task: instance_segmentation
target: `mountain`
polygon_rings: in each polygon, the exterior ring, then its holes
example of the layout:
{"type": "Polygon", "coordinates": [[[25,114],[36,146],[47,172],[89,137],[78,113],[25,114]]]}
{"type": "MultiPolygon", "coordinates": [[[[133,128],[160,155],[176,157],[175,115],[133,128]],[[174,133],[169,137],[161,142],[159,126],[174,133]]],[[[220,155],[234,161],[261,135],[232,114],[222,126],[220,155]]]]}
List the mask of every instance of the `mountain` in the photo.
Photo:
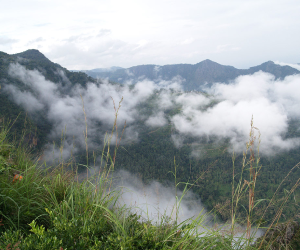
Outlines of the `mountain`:
{"type": "MultiPolygon", "coordinates": [[[[13,55],[14,57],[18,57],[27,59],[33,61],[40,62],[38,63],[43,63],[52,64],[52,62],[41,53],[37,50],[35,49],[32,49],[19,53],[13,55]]],[[[60,65],[56,64],[56,66],[61,67],[60,65]]]]}
{"type": "Polygon", "coordinates": [[[91,77],[96,78],[94,79],[100,78],[101,73],[111,72],[115,72],[116,70],[123,69],[122,67],[112,66],[114,67],[106,68],[98,68],[90,70],[70,70],[73,72],[82,72],[87,74],[91,77]]]}
{"type": "Polygon", "coordinates": [[[258,66],[252,67],[249,68],[246,72],[246,74],[252,74],[259,71],[267,72],[275,76],[276,79],[282,79],[289,75],[298,74],[300,73],[300,71],[296,69],[289,66],[281,66],[271,61],[268,61],[258,66]]]}
{"type": "Polygon", "coordinates": [[[266,72],[274,75],[276,79],[282,79],[288,75],[299,74],[300,71],[289,66],[280,66],[271,61],[266,62],[260,65],[246,69],[236,69],[235,67],[222,65],[207,59],[194,65],[190,64],[181,64],[158,66],[160,65],[141,65],[132,67],[125,69],[117,69],[113,71],[100,71],[96,73],[88,70],[83,72],[93,77],[108,79],[114,82],[124,83],[128,81],[135,83],[144,79],[148,79],[157,82],[164,80],[169,81],[176,77],[180,76],[183,88],[186,91],[197,90],[201,90],[205,87],[207,87],[216,82],[228,83],[237,77],[243,75],[248,75],[260,71],[266,72]]]}
{"type": "MultiPolygon", "coordinates": [[[[0,121],[4,117],[13,120],[18,117],[14,125],[16,133],[22,135],[24,126],[32,126],[32,135],[26,134],[27,141],[37,144],[46,160],[71,160],[79,169],[88,164],[91,168],[102,168],[101,151],[106,142],[107,135],[111,135],[112,126],[117,129],[118,137],[122,136],[122,140],[112,139],[110,152],[118,152],[115,161],[115,171],[124,169],[135,175],[146,183],[150,183],[154,180],[167,184],[173,179],[176,170],[178,188],[183,188],[185,183],[189,182],[193,191],[209,209],[226,206],[230,203],[232,188],[232,153],[229,149],[236,143],[235,174],[248,169],[242,169],[244,141],[244,134],[248,139],[251,111],[244,115],[252,106],[259,107],[255,111],[264,109],[264,105],[269,105],[261,119],[267,117],[260,125],[266,128],[262,134],[261,157],[259,163],[263,166],[256,184],[257,194],[256,199],[271,199],[281,181],[295,164],[300,161],[298,138],[300,138],[300,119],[295,116],[291,117],[284,114],[286,105],[291,105],[298,106],[296,95],[291,99],[288,91],[277,92],[269,98],[263,95],[269,91],[261,92],[258,99],[245,100],[236,93],[233,101],[199,92],[186,93],[165,89],[157,89],[152,84],[121,85],[95,79],[82,72],[72,72],[52,62],[37,50],[30,50],[12,55],[0,52],[0,121]],[[282,93],[280,101],[284,101],[284,105],[277,104],[273,97],[282,93]],[[275,155],[262,154],[268,149],[275,150],[275,155]],[[256,103],[262,99],[266,101],[261,105],[256,103]],[[234,114],[230,113],[230,109],[234,109],[234,114]],[[275,141],[275,146],[269,143],[275,141]]],[[[245,70],[239,70],[231,66],[225,66],[208,60],[193,65],[184,64],[160,66],[154,65],[144,65],[102,73],[107,75],[114,74],[113,82],[121,78],[140,80],[144,78],[169,80],[179,75],[185,79],[186,88],[195,89],[207,82],[211,84],[215,81],[226,79],[229,84],[235,77],[263,70],[274,74],[277,79],[299,72],[292,68],[279,66],[270,62],[245,70]]],[[[300,169],[295,168],[293,173],[286,178],[286,182],[278,189],[279,201],[285,196],[287,190],[291,190],[298,179],[300,169]]],[[[288,218],[294,216],[297,207],[291,198],[284,214],[288,218]]],[[[294,199],[300,198],[300,191],[296,190],[294,199]]],[[[231,213],[223,213],[222,217],[225,221],[231,213]]],[[[272,209],[281,204],[273,202],[272,209]]],[[[250,93],[247,98],[252,98],[256,93],[250,93]]],[[[267,203],[262,202],[262,206],[266,209],[267,203]]]]}
{"type": "Polygon", "coordinates": [[[9,120],[13,125],[12,130],[16,132],[16,134],[21,135],[24,128],[24,123],[27,119],[27,128],[35,130],[38,136],[38,147],[40,148],[48,141],[47,136],[51,130],[53,124],[47,120],[46,112],[37,112],[33,115],[28,116],[28,112],[25,110],[23,105],[13,100],[12,96],[5,91],[5,87],[10,86],[14,86],[21,89],[23,91],[28,91],[34,95],[36,95],[22,80],[22,76],[15,77],[9,74],[9,66],[17,64],[22,66],[28,70],[35,70],[41,72],[45,80],[65,86],[65,91],[68,91],[67,86],[78,84],[82,86],[85,86],[87,82],[96,82],[96,80],[81,72],[73,72],[69,71],[58,64],[52,62],[37,50],[33,49],[24,52],[11,55],[0,51],[0,85],[2,89],[0,89],[0,120],[6,119],[7,123],[9,120]]]}
{"type": "Polygon", "coordinates": [[[52,62],[41,53],[37,50],[31,49],[24,52],[11,55],[13,61],[25,66],[28,69],[33,69],[42,70],[45,75],[46,79],[55,82],[60,82],[64,83],[65,81],[61,75],[57,73],[59,69],[60,70],[65,73],[66,76],[73,84],[78,83],[82,85],[86,84],[89,81],[94,82],[96,80],[82,72],[72,72],[64,68],[58,64],[52,62]]]}

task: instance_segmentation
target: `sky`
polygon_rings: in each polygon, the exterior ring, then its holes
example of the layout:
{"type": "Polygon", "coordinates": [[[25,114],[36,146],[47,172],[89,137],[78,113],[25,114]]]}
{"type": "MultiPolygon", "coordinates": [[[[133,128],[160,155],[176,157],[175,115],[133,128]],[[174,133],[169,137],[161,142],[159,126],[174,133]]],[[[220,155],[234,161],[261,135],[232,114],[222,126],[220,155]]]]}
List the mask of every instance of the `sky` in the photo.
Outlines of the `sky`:
{"type": "Polygon", "coordinates": [[[160,65],[184,63],[194,64],[206,59],[209,59],[224,65],[231,65],[237,68],[247,68],[258,65],[269,60],[293,64],[300,63],[300,53],[299,49],[300,39],[300,2],[296,0],[213,0],[209,1],[205,0],[129,0],[125,1],[119,0],[66,0],[62,1],[54,0],[12,0],[2,1],[0,12],[0,50],[9,54],[17,53],[30,49],[37,49],[47,56],[50,60],[72,70],[100,68],[105,68],[113,66],[128,67],[144,64],[155,64],[160,65]]]}

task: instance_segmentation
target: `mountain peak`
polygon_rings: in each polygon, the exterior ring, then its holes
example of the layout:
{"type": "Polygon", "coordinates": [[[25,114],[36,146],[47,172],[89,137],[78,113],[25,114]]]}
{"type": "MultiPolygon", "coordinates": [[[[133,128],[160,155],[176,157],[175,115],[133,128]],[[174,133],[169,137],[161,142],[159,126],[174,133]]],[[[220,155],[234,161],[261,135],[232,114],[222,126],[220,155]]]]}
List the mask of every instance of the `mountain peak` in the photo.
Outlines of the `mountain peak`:
{"type": "Polygon", "coordinates": [[[276,64],[272,61],[268,61],[261,64],[262,65],[272,65],[276,64]]]}
{"type": "Polygon", "coordinates": [[[222,65],[213,61],[209,59],[205,59],[207,60],[204,60],[196,64],[197,65],[202,65],[207,67],[214,66],[222,66],[222,65]]]}
{"type": "Polygon", "coordinates": [[[209,59],[206,59],[198,63],[202,63],[213,64],[217,64],[217,63],[209,59]]]}
{"type": "Polygon", "coordinates": [[[209,59],[206,59],[201,62],[204,62],[215,63],[215,62],[209,59]]]}
{"type": "Polygon", "coordinates": [[[41,61],[45,61],[49,62],[49,59],[44,56],[39,50],[34,49],[31,49],[27,50],[23,52],[15,54],[13,55],[28,59],[33,60],[41,61]]]}

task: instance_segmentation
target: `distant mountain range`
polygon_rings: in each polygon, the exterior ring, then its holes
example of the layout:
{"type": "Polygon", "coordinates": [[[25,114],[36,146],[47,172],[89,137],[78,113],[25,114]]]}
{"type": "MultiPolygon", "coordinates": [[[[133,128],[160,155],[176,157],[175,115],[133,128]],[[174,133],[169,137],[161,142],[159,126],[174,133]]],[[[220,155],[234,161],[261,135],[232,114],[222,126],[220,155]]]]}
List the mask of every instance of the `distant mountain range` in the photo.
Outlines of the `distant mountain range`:
{"type": "MultiPolygon", "coordinates": [[[[167,184],[174,173],[175,158],[177,169],[177,183],[195,183],[192,188],[208,209],[225,204],[229,204],[232,190],[232,155],[228,151],[230,136],[241,133],[239,115],[225,117],[227,113],[220,119],[221,112],[214,113],[221,101],[204,93],[179,93],[173,90],[157,89],[152,86],[140,84],[131,87],[108,83],[92,77],[107,78],[115,82],[124,83],[128,80],[135,82],[147,79],[157,82],[164,80],[181,79],[184,90],[197,90],[216,82],[229,82],[241,75],[252,74],[261,70],[272,74],[278,79],[300,72],[292,67],[278,65],[270,61],[255,67],[243,70],[206,60],[194,65],[184,64],[159,66],[155,65],[142,65],[125,69],[117,67],[89,70],[82,72],[72,72],[49,60],[37,50],[28,50],[24,52],[12,55],[0,51],[0,122],[10,120],[13,125],[11,130],[16,135],[24,137],[29,144],[38,151],[43,152],[44,157],[52,159],[63,157],[62,152],[67,157],[69,152],[74,162],[83,166],[87,163],[85,138],[89,139],[90,160],[103,148],[103,139],[114,124],[115,110],[114,102],[118,105],[120,99],[124,97],[118,116],[120,135],[124,124],[120,121],[126,120],[126,127],[122,133],[122,143],[118,150],[115,165],[117,170],[124,169],[136,174],[144,181],[150,183],[153,179],[167,184]],[[215,133],[219,129],[224,130],[228,137],[215,133]],[[197,134],[192,126],[197,126],[204,131],[197,134]],[[65,145],[64,149],[55,149],[54,145],[65,145]],[[207,125],[215,125],[214,129],[206,129],[207,125]],[[224,126],[228,127],[230,131],[226,132],[224,126]],[[196,115],[203,115],[200,120],[196,115]],[[234,123],[227,122],[234,118],[234,123]],[[83,132],[88,131],[87,138],[83,132]],[[212,122],[206,123],[209,118],[212,122]],[[175,122],[181,126],[175,126],[175,122]],[[198,125],[204,121],[204,125],[198,125]]],[[[260,164],[264,167],[260,174],[256,188],[258,192],[257,199],[270,199],[281,181],[295,164],[300,161],[299,146],[288,150],[280,151],[273,157],[261,157],[260,164]]],[[[282,138],[286,143],[300,137],[300,120],[289,120],[288,127],[282,138]]],[[[298,179],[300,169],[296,169],[281,189],[290,190],[298,179]]],[[[294,218],[298,207],[291,202],[286,206],[285,218],[294,218]]],[[[237,169],[241,166],[242,156],[237,154],[235,161],[237,169]]],[[[286,194],[280,189],[280,199],[286,194]]],[[[116,152],[113,144],[111,144],[111,152],[116,152]]],[[[224,214],[222,218],[226,221],[228,215],[224,214]]],[[[300,197],[298,190],[294,197],[300,197]]]]}
{"type": "Polygon", "coordinates": [[[59,74],[53,73],[59,69],[63,70],[70,81],[83,84],[89,81],[95,81],[96,78],[107,79],[113,82],[124,84],[129,81],[133,84],[144,79],[148,79],[157,83],[161,81],[170,81],[175,78],[182,81],[183,90],[187,91],[196,90],[203,90],[204,87],[208,87],[217,82],[229,83],[239,76],[252,74],[259,71],[267,72],[275,76],[276,79],[282,79],[289,75],[300,74],[300,71],[290,66],[282,66],[270,61],[261,64],[247,69],[238,69],[232,66],[227,66],[219,64],[208,59],[193,65],[191,64],[179,64],[159,66],[160,65],[140,65],[127,68],[116,67],[104,68],[98,68],[90,70],[74,70],[70,71],[57,64],[52,62],[37,50],[33,49],[12,55],[0,52],[0,57],[6,60],[2,61],[0,71],[0,78],[3,73],[3,69],[7,67],[7,62],[20,62],[20,57],[24,59],[20,64],[25,64],[30,69],[43,69],[45,73],[46,78],[54,82],[63,81],[59,74]]]}
{"type": "Polygon", "coordinates": [[[164,80],[169,81],[179,76],[181,78],[183,89],[187,91],[194,90],[201,90],[205,87],[209,87],[212,83],[219,82],[228,83],[239,76],[252,74],[259,71],[267,72],[274,75],[276,79],[282,79],[288,75],[299,74],[300,71],[289,66],[280,66],[271,61],[266,62],[260,65],[252,67],[248,69],[238,69],[232,66],[228,66],[222,65],[207,59],[194,65],[190,64],[179,64],[159,66],[160,65],[141,65],[128,68],[113,67],[108,69],[102,69],[84,70],[83,72],[94,78],[108,79],[113,82],[124,83],[128,81],[135,83],[144,79],[148,79],[157,82],[164,80]]]}
{"type": "Polygon", "coordinates": [[[97,73],[109,72],[113,72],[120,69],[124,69],[121,67],[113,66],[109,68],[98,68],[90,70],[71,70],[74,72],[80,72],[89,73],[90,76],[96,78],[97,78],[97,73]]]}

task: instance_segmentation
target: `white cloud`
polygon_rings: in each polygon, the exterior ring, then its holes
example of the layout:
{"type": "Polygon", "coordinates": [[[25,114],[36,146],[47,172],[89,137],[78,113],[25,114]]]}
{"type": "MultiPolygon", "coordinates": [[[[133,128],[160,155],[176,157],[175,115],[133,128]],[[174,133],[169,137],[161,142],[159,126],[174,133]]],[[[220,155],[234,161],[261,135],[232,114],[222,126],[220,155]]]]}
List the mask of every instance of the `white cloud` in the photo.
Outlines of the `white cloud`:
{"type": "MultiPolygon", "coordinates": [[[[178,216],[178,223],[194,217],[195,219],[201,212],[203,216],[206,212],[206,211],[201,203],[200,199],[190,191],[184,194],[179,189],[176,194],[180,198],[183,194],[183,198],[180,205],[176,208],[176,196],[175,190],[171,188],[154,181],[148,185],[144,185],[138,178],[126,171],[120,171],[115,173],[116,185],[122,190],[120,199],[121,205],[126,204],[130,206],[136,213],[141,215],[144,219],[148,219],[159,223],[162,218],[170,218],[173,222],[176,218],[176,211],[178,216]]],[[[203,220],[208,223],[211,219],[210,216],[206,215],[206,220],[203,220]]]]}
{"type": "MultiPolygon", "coordinates": [[[[86,114],[88,129],[88,136],[89,144],[92,148],[97,146],[94,142],[96,138],[103,140],[106,132],[112,128],[115,120],[115,108],[118,109],[119,103],[122,100],[120,108],[117,115],[119,129],[122,129],[126,120],[127,127],[122,142],[124,142],[138,139],[138,132],[134,128],[134,122],[140,118],[137,109],[140,103],[145,102],[154,92],[158,88],[155,83],[147,80],[138,83],[133,86],[128,86],[112,85],[107,82],[93,83],[87,83],[85,88],[78,85],[71,87],[70,83],[62,71],[57,72],[61,77],[64,82],[65,86],[60,83],[54,83],[45,79],[45,78],[38,70],[28,70],[19,64],[10,64],[8,72],[11,77],[19,79],[27,90],[23,91],[15,86],[7,85],[3,88],[8,92],[11,93],[16,103],[24,106],[28,112],[38,111],[43,109],[48,120],[54,124],[50,137],[53,138],[60,138],[61,134],[65,129],[66,138],[66,148],[71,148],[67,146],[72,144],[72,140],[75,140],[75,144],[79,147],[85,148],[85,141],[83,135],[83,131],[85,131],[85,119],[83,109],[83,103],[86,114]],[[64,91],[67,86],[69,91],[64,91]]],[[[149,126],[153,126],[154,120],[149,119],[149,126]]],[[[68,149],[63,155],[67,156],[68,149]]],[[[164,120],[160,119],[161,126],[164,120]]],[[[157,113],[161,116],[164,114],[157,113]]]]}
{"type": "Polygon", "coordinates": [[[219,103],[205,110],[201,110],[200,105],[203,104],[203,100],[189,99],[190,105],[184,105],[181,113],[176,115],[171,119],[175,127],[179,132],[193,136],[216,136],[222,138],[230,138],[232,146],[235,151],[243,150],[249,134],[251,117],[253,116],[254,120],[254,125],[261,131],[261,152],[268,153],[273,153],[275,149],[281,149],[286,150],[300,145],[300,138],[284,139],[284,135],[287,133],[289,119],[300,119],[300,113],[296,107],[300,104],[300,100],[297,95],[299,87],[300,79],[300,75],[291,76],[286,78],[282,81],[275,81],[273,76],[259,71],[255,75],[238,77],[233,84],[228,85],[219,83],[213,86],[212,91],[219,100],[219,103]]]}
{"type": "Polygon", "coordinates": [[[182,105],[185,112],[187,112],[186,110],[192,109],[196,109],[204,106],[209,104],[210,100],[209,98],[204,96],[205,95],[194,93],[184,93],[176,98],[175,102],[182,105]]]}
{"type": "Polygon", "coordinates": [[[150,116],[145,122],[146,125],[153,127],[159,127],[163,126],[167,124],[167,121],[165,117],[163,112],[161,110],[160,112],[154,115],[155,116],[150,116]]]}
{"type": "MultiPolygon", "coordinates": [[[[233,150],[238,151],[243,150],[249,134],[251,117],[253,116],[255,125],[261,132],[261,146],[260,151],[267,154],[276,152],[276,150],[287,150],[300,145],[300,138],[285,138],[288,128],[289,120],[294,119],[300,119],[300,112],[298,108],[300,104],[299,92],[300,75],[288,76],[283,80],[275,80],[273,76],[267,73],[259,72],[249,76],[240,76],[231,84],[216,83],[210,90],[212,95],[206,95],[198,93],[186,93],[174,92],[167,87],[180,84],[176,79],[157,83],[147,80],[140,81],[134,85],[113,85],[106,82],[100,83],[88,83],[85,88],[78,85],[65,92],[61,84],[53,83],[45,79],[41,73],[35,70],[27,70],[18,64],[12,64],[9,69],[9,74],[21,80],[32,92],[20,90],[10,85],[6,86],[5,90],[10,92],[17,103],[24,106],[30,112],[44,109],[49,120],[55,124],[51,136],[60,138],[62,130],[66,129],[66,135],[70,138],[75,137],[79,146],[85,147],[83,132],[85,128],[84,114],[82,109],[83,101],[87,119],[89,143],[94,147],[94,138],[103,139],[106,131],[111,129],[115,119],[114,103],[117,108],[122,97],[121,107],[118,113],[118,127],[122,129],[126,120],[127,125],[123,143],[138,139],[138,131],[135,126],[135,121],[144,121],[147,126],[156,127],[167,125],[169,118],[177,132],[172,137],[174,144],[179,148],[184,142],[185,136],[193,137],[195,142],[200,138],[229,138],[233,150]],[[139,106],[145,102],[152,107],[150,116],[140,113],[139,106]],[[167,119],[166,112],[170,109],[176,109],[180,112],[167,119]],[[157,91],[162,86],[167,88],[157,91]]],[[[58,72],[66,84],[70,84],[62,72],[58,72]]],[[[69,145],[73,144],[69,141],[69,145]]]]}
{"type": "Polygon", "coordinates": [[[44,106],[36,97],[32,95],[32,93],[26,91],[22,92],[19,91],[15,86],[11,85],[5,85],[3,89],[7,92],[11,94],[12,94],[13,98],[17,104],[23,106],[27,112],[33,112],[41,110],[45,107],[44,106]]]}
{"type": "Polygon", "coordinates": [[[182,90],[182,83],[186,80],[184,79],[178,75],[178,76],[175,77],[169,81],[163,80],[161,80],[156,84],[161,88],[167,89],[182,90]]]}

